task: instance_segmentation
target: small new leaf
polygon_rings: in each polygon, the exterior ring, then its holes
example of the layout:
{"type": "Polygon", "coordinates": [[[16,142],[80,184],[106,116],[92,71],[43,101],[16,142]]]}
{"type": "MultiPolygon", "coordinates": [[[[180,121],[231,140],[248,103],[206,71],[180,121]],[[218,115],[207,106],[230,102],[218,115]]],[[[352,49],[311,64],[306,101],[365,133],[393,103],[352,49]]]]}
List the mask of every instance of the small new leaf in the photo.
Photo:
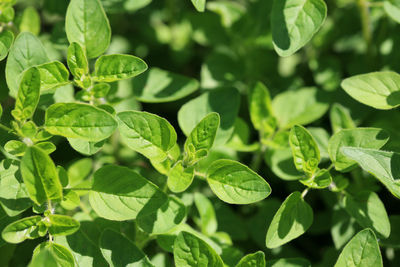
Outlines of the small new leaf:
{"type": "Polygon", "coordinates": [[[67,57],[67,62],[69,69],[74,77],[78,78],[79,79],[84,75],[88,74],[89,72],[88,61],[84,50],[81,45],[75,42],[72,42],[68,48],[67,57]]]}
{"type": "Polygon", "coordinates": [[[200,121],[192,131],[188,137],[185,143],[184,147],[185,151],[185,155],[184,162],[188,165],[193,165],[207,155],[213,144],[220,124],[220,118],[218,114],[214,112],[209,114],[200,121]]]}
{"type": "Polygon", "coordinates": [[[24,121],[32,117],[39,101],[40,95],[40,88],[41,78],[39,70],[35,67],[33,67],[24,72],[24,73],[20,83],[17,97],[14,110],[11,112],[14,118],[19,121],[24,121]]]}
{"type": "Polygon", "coordinates": [[[317,171],[320,160],[320,152],[317,144],[312,135],[303,127],[299,125],[296,125],[291,129],[289,137],[289,141],[292,151],[295,166],[298,171],[304,172],[308,174],[312,174],[317,171]]]}

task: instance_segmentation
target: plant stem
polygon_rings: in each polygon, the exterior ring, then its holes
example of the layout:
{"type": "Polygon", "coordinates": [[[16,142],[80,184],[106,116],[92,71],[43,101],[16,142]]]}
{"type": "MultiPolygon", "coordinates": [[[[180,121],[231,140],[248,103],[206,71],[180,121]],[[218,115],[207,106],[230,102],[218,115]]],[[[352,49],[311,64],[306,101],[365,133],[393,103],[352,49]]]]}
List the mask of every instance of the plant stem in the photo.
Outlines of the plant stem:
{"type": "Polygon", "coordinates": [[[194,174],[199,177],[203,179],[206,179],[206,174],[199,172],[195,171],[194,174]]]}
{"type": "Polygon", "coordinates": [[[332,163],[327,169],[327,171],[329,171],[334,167],[334,163],[332,163]]]}
{"type": "Polygon", "coordinates": [[[4,131],[11,132],[12,132],[12,129],[0,123],[0,128],[4,130],[4,131]]]}
{"type": "Polygon", "coordinates": [[[250,168],[256,172],[259,170],[262,163],[263,158],[265,151],[267,147],[264,145],[261,146],[261,147],[253,157],[250,167],[250,168]]]}
{"type": "Polygon", "coordinates": [[[304,198],[307,194],[309,190],[309,188],[307,188],[302,192],[301,196],[304,200],[304,198]]]}
{"type": "Polygon", "coordinates": [[[65,188],[67,189],[79,191],[89,191],[92,189],[90,188],[65,188]]]}
{"type": "Polygon", "coordinates": [[[371,23],[369,6],[369,2],[365,0],[357,0],[357,2],[359,9],[361,18],[361,22],[363,37],[367,45],[367,52],[368,56],[371,56],[372,50],[372,42],[371,44],[372,38],[372,30],[371,23]]]}

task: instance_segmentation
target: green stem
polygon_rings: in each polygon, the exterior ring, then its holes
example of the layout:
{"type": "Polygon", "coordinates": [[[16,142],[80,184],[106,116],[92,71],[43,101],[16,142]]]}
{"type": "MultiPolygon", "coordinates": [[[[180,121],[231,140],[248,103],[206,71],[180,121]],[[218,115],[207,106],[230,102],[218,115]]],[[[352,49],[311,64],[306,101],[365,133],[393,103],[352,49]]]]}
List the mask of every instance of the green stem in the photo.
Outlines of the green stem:
{"type": "Polygon", "coordinates": [[[65,188],[68,189],[78,191],[89,191],[92,189],[90,188],[65,188]]]}
{"type": "Polygon", "coordinates": [[[307,188],[302,192],[301,196],[304,200],[304,198],[307,194],[309,190],[309,188],[307,188]]]}
{"type": "Polygon", "coordinates": [[[357,2],[359,9],[361,18],[361,22],[363,37],[367,45],[367,52],[369,56],[371,55],[372,51],[372,28],[371,23],[369,6],[369,2],[365,0],[357,0],[357,2]]]}
{"type": "Polygon", "coordinates": [[[205,179],[206,179],[206,174],[199,172],[195,171],[194,174],[199,177],[205,179]]]}
{"type": "Polygon", "coordinates": [[[332,164],[327,168],[327,171],[329,171],[334,167],[334,163],[330,163],[332,164]]]}
{"type": "Polygon", "coordinates": [[[259,170],[262,163],[263,157],[267,147],[264,145],[261,146],[261,147],[253,157],[252,161],[250,165],[250,168],[256,172],[259,170]]]}
{"type": "Polygon", "coordinates": [[[12,129],[0,123],[0,128],[4,130],[4,131],[11,132],[12,132],[12,129]]]}

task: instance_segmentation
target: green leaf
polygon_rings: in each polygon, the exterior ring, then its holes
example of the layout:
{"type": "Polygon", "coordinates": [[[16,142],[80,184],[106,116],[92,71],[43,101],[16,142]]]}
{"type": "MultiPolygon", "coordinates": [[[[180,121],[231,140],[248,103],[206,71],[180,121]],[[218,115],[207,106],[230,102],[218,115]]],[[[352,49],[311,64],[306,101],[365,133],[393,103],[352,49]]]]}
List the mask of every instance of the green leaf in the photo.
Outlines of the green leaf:
{"type": "Polygon", "coordinates": [[[45,124],[46,129],[50,134],[59,135],[70,138],[77,138],[89,141],[97,142],[107,138],[114,132],[118,125],[116,120],[107,112],[103,110],[87,104],[75,103],[57,103],[50,106],[46,111],[45,124]]]}
{"type": "Polygon", "coordinates": [[[47,227],[50,234],[54,236],[63,235],[70,235],[77,231],[80,227],[80,223],[71,217],[70,216],[62,215],[51,214],[46,217],[45,223],[47,227]]]}
{"type": "Polygon", "coordinates": [[[271,193],[271,189],[268,183],[260,176],[246,166],[236,161],[222,159],[213,162],[208,169],[206,174],[207,180],[213,192],[222,200],[231,204],[248,204],[260,201],[267,197],[271,193]]]}
{"type": "Polygon", "coordinates": [[[400,23],[400,3],[396,0],[387,0],[383,2],[383,6],[385,11],[389,17],[398,23],[400,23]]]}
{"type": "Polygon", "coordinates": [[[17,215],[21,213],[33,205],[29,197],[25,184],[23,183],[18,164],[17,162],[10,160],[4,160],[0,162],[0,204],[8,216],[12,217],[17,215]]]}
{"type": "Polygon", "coordinates": [[[358,230],[359,226],[353,217],[349,216],[349,215],[339,204],[335,204],[333,208],[332,218],[331,222],[331,230],[330,230],[333,242],[337,250],[341,249],[355,234],[358,230]]]}
{"type": "Polygon", "coordinates": [[[252,152],[257,150],[260,149],[260,144],[256,141],[250,144],[249,143],[251,133],[249,127],[245,121],[241,118],[237,117],[235,121],[234,127],[234,131],[231,137],[225,146],[226,146],[240,152],[252,152]]]}
{"type": "MultiPolygon", "coordinates": [[[[34,258],[40,253],[46,250],[47,250],[51,253],[54,258],[55,262],[57,263],[56,267],[73,267],[75,266],[75,262],[74,258],[72,254],[68,249],[61,245],[53,242],[43,242],[36,247],[33,252],[33,258],[34,258]]],[[[45,265],[37,265],[39,266],[43,266],[45,265]]],[[[48,266],[46,261],[46,265],[45,266],[48,266]]]]}
{"type": "Polygon", "coordinates": [[[92,190],[89,195],[89,200],[92,207],[99,216],[111,220],[118,220],[118,221],[135,219],[137,217],[148,215],[158,210],[167,200],[167,196],[156,186],[135,172],[127,168],[114,165],[106,165],[95,172],[92,190]]]}
{"type": "Polygon", "coordinates": [[[370,173],[378,179],[392,194],[398,198],[400,198],[400,183],[398,179],[400,176],[400,171],[398,167],[400,163],[400,154],[393,152],[389,152],[372,149],[357,148],[349,147],[342,148],[342,153],[346,156],[355,161],[359,164],[361,168],[370,173]]]}
{"type": "Polygon", "coordinates": [[[43,143],[38,143],[34,146],[38,147],[48,154],[50,154],[56,150],[56,146],[53,143],[49,142],[41,142],[43,143]]]}
{"type": "Polygon", "coordinates": [[[325,169],[321,169],[316,171],[311,177],[304,179],[299,180],[301,183],[311,188],[321,189],[326,188],[330,186],[332,182],[332,177],[329,171],[325,169]]]}
{"type": "Polygon", "coordinates": [[[3,0],[4,5],[2,9],[2,13],[0,15],[0,22],[5,23],[11,23],[15,16],[15,12],[13,7],[11,6],[15,4],[15,1],[13,1],[3,0]]]}
{"type": "Polygon", "coordinates": [[[193,5],[195,6],[196,10],[200,12],[204,12],[205,10],[206,0],[191,0],[193,5]]]}
{"type": "Polygon", "coordinates": [[[111,229],[107,229],[102,232],[100,239],[100,249],[103,256],[106,260],[110,267],[133,267],[135,266],[150,267],[154,266],[149,260],[145,254],[132,242],[128,239],[119,233],[111,229]]]}
{"type": "Polygon", "coordinates": [[[218,113],[213,112],[204,117],[195,127],[190,134],[186,140],[184,147],[185,153],[184,162],[188,164],[188,165],[192,165],[203,158],[205,153],[207,155],[213,144],[220,124],[220,118],[218,113]]]}
{"type": "Polygon", "coordinates": [[[21,161],[20,167],[23,180],[25,184],[30,197],[32,201],[39,205],[50,200],[54,200],[58,201],[62,199],[62,188],[55,165],[50,157],[42,149],[32,146],[27,149],[21,161]]]}
{"type": "Polygon", "coordinates": [[[391,228],[387,212],[384,205],[377,194],[373,192],[369,191],[362,191],[353,196],[346,194],[343,200],[345,210],[359,223],[362,228],[370,228],[375,231],[378,236],[385,238],[389,237],[391,228]]]}
{"type": "Polygon", "coordinates": [[[311,225],[313,221],[313,212],[310,206],[306,203],[302,197],[300,192],[294,192],[288,196],[274,216],[274,217],[268,229],[266,237],[266,246],[269,248],[275,248],[287,243],[296,238],[304,234],[311,225]]]}
{"type": "Polygon", "coordinates": [[[69,4],[66,15],[66,19],[65,28],[68,40],[70,43],[75,42],[81,45],[86,51],[88,58],[94,58],[99,56],[105,52],[110,44],[111,34],[111,30],[108,19],[99,0],[72,0],[69,4]]]}
{"type": "Polygon", "coordinates": [[[212,202],[206,197],[200,193],[195,192],[194,197],[194,202],[200,216],[199,220],[196,220],[203,234],[210,236],[216,232],[218,224],[214,208],[212,202]]]}
{"type": "Polygon", "coordinates": [[[80,78],[84,75],[89,73],[89,69],[88,62],[85,52],[81,45],[75,42],[72,42],[68,48],[67,57],[67,62],[69,70],[70,70],[74,77],[80,78]]]}
{"type": "Polygon", "coordinates": [[[20,243],[27,239],[34,239],[40,237],[38,223],[42,220],[42,216],[34,216],[30,217],[27,217],[16,221],[10,224],[3,229],[2,233],[2,237],[6,242],[15,244],[20,243]]]}
{"type": "Polygon", "coordinates": [[[40,86],[41,80],[40,73],[38,69],[33,67],[24,72],[24,73],[20,83],[16,101],[14,110],[11,112],[14,118],[20,121],[24,121],[32,117],[38,104],[40,96],[40,86]]]}
{"type": "Polygon", "coordinates": [[[41,92],[45,92],[65,85],[69,83],[69,72],[65,66],[61,62],[57,61],[53,61],[51,62],[42,64],[37,66],[37,67],[40,72],[40,90],[41,92]]]}
{"type": "Polygon", "coordinates": [[[3,30],[0,34],[0,61],[4,59],[7,55],[12,44],[14,39],[14,35],[12,31],[8,30],[3,30]]]}
{"type": "Polygon", "coordinates": [[[74,138],[67,138],[69,143],[73,149],[84,155],[90,156],[95,154],[102,149],[104,144],[105,144],[106,140],[104,140],[97,142],[92,142],[80,139],[74,138]]]}
{"type": "Polygon", "coordinates": [[[167,201],[158,209],[155,212],[148,215],[137,218],[137,223],[140,228],[146,232],[155,235],[167,233],[170,230],[184,221],[186,217],[186,208],[182,201],[175,197],[169,196],[167,201]]]}
{"type": "Polygon", "coordinates": [[[306,259],[302,258],[280,258],[282,259],[271,260],[267,261],[266,264],[267,267],[311,267],[311,263],[306,259]]]}
{"type": "Polygon", "coordinates": [[[104,267],[108,266],[100,251],[99,244],[101,234],[100,223],[99,219],[96,219],[96,221],[92,221],[81,213],[77,213],[74,218],[80,221],[80,227],[78,231],[71,235],[67,236],[57,236],[54,238],[55,242],[64,246],[71,251],[75,259],[78,266],[99,266],[104,267]]]}
{"type": "Polygon", "coordinates": [[[292,151],[294,163],[298,171],[301,171],[309,174],[313,174],[317,171],[320,160],[320,152],[317,144],[312,135],[303,127],[299,125],[294,125],[291,130],[289,137],[289,141],[292,151]]]}
{"type": "Polygon", "coordinates": [[[274,123],[275,121],[273,113],[270,94],[268,89],[262,82],[258,82],[249,92],[248,98],[249,106],[250,118],[253,125],[255,129],[259,130],[260,132],[268,134],[273,132],[275,127],[274,123]]]}
{"type": "Polygon", "coordinates": [[[142,102],[156,103],[169,102],[184,98],[194,92],[199,88],[199,83],[197,80],[178,74],[173,73],[168,71],[153,67],[141,75],[132,80],[133,93],[136,99],[142,102]]]}
{"type": "Polygon", "coordinates": [[[287,129],[297,124],[302,125],[308,124],[322,117],[329,108],[328,98],[326,94],[314,87],[309,87],[307,88],[302,88],[298,90],[290,90],[279,94],[272,100],[272,107],[280,128],[287,129]]]}
{"type": "Polygon", "coordinates": [[[123,140],[128,147],[142,154],[153,161],[158,162],[163,161],[167,158],[169,150],[175,145],[177,138],[176,132],[170,123],[165,119],[151,113],[136,111],[127,111],[116,114],[119,121],[119,129],[123,140]]]}
{"type": "Polygon", "coordinates": [[[130,55],[115,54],[113,55],[104,55],[98,58],[95,64],[95,70],[93,78],[99,82],[112,82],[125,79],[131,78],[136,76],[142,73],[148,69],[147,64],[141,59],[137,57],[130,55]]]}
{"type": "Polygon", "coordinates": [[[39,39],[31,33],[27,32],[23,32],[18,35],[13,44],[10,50],[6,65],[6,78],[7,84],[10,90],[10,95],[14,97],[17,95],[19,83],[20,83],[21,74],[27,69],[33,66],[39,65],[45,63],[49,61],[45,49],[39,39]]]}
{"type": "Polygon", "coordinates": [[[179,193],[184,191],[191,185],[194,178],[194,166],[189,167],[185,168],[183,165],[182,161],[178,161],[170,170],[168,173],[168,178],[167,183],[168,187],[171,191],[175,193],[179,193]]]}
{"type": "Polygon", "coordinates": [[[35,255],[33,257],[31,261],[28,266],[29,267],[40,267],[44,266],[49,267],[60,267],[60,266],[57,262],[57,260],[56,256],[52,253],[50,249],[43,249],[35,255]]]}
{"type": "Polygon", "coordinates": [[[384,130],[376,128],[357,128],[353,129],[344,129],[333,135],[329,141],[328,150],[330,157],[332,161],[335,165],[335,169],[343,172],[351,170],[355,166],[356,162],[344,155],[341,149],[344,147],[352,147],[367,148],[378,149],[384,146],[389,139],[389,135],[384,130]]]}
{"type": "Polygon", "coordinates": [[[182,231],[176,238],[174,243],[174,247],[173,251],[175,264],[178,267],[207,266],[222,267],[225,265],[219,255],[204,241],[198,237],[188,232],[182,231]]]}
{"type": "Polygon", "coordinates": [[[258,251],[255,253],[249,254],[243,257],[236,266],[237,267],[265,267],[265,256],[264,252],[260,251],[258,251]]]}
{"type": "Polygon", "coordinates": [[[39,35],[41,25],[40,16],[37,10],[33,7],[29,6],[29,7],[25,8],[18,24],[20,32],[30,32],[35,35],[39,35]]]}
{"type": "Polygon", "coordinates": [[[178,113],[178,121],[181,128],[185,135],[189,136],[191,132],[202,119],[211,112],[217,112],[220,116],[220,126],[217,132],[216,138],[214,142],[214,146],[225,144],[229,139],[233,133],[235,120],[237,116],[240,104],[240,97],[238,91],[233,88],[226,88],[222,89],[217,89],[203,94],[182,106],[178,113]]]}
{"type": "Polygon", "coordinates": [[[386,72],[375,72],[353,76],[342,81],[341,86],[352,98],[366,105],[379,109],[385,110],[394,108],[400,105],[400,75],[394,72],[384,71],[386,72]]]}
{"type": "Polygon", "coordinates": [[[86,181],[87,181],[88,176],[91,174],[93,167],[94,164],[91,158],[84,158],[76,161],[68,167],[67,173],[69,184],[68,182],[69,187],[77,187],[86,181]]]}
{"type": "Polygon", "coordinates": [[[375,235],[371,229],[364,229],[354,236],[344,248],[339,256],[337,261],[334,267],[378,267],[383,266],[381,253],[375,235]]]}
{"type": "Polygon", "coordinates": [[[67,210],[73,210],[79,206],[80,204],[80,198],[77,192],[69,189],[64,189],[63,195],[63,199],[60,204],[61,206],[62,207],[67,210]]]}
{"type": "Polygon", "coordinates": [[[390,216],[389,217],[390,224],[391,226],[391,230],[390,235],[387,239],[383,239],[379,240],[380,245],[381,245],[393,248],[399,248],[400,246],[400,230],[397,226],[399,225],[400,221],[400,215],[392,215],[390,216]]]}
{"type": "Polygon", "coordinates": [[[273,4],[271,15],[271,22],[273,42],[275,50],[280,56],[286,57],[292,55],[310,41],[313,36],[321,27],[327,15],[327,6],[323,0],[289,0],[283,1],[275,0],[273,4]]]}
{"type": "Polygon", "coordinates": [[[9,140],[4,146],[4,150],[12,155],[19,156],[23,156],[27,147],[27,145],[23,142],[15,140],[9,140]]]}
{"type": "MultiPolygon", "coordinates": [[[[102,98],[106,97],[110,90],[110,85],[106,83],[96,83],[92,88],[93,96],[96,98],[102,98]]],[[[111,106],[104,104],[106,105],[100,105],[100,107],[105,108],[103,109],[108,110],[104,107],[110,107],[110,110],[113,110],[110,113],[114,114],[115,112],[111,106]]]]}
{"type": "Polygon", "coordinates": [[[334,103],[331,108],[330,111],[330,120],[333,133],[336,133],[343,129],[352,129],[357,127],[351,117],[349,110],[341,105],[337,103],[334,103]]]}
{"type": "Polygon", "coordinates": [[[258,252],[246,255],[246,256],[242,258],[236,266],[237,267],[266,267],[265,255],[264,252],[260,251],[258,251],[258,252]]]}

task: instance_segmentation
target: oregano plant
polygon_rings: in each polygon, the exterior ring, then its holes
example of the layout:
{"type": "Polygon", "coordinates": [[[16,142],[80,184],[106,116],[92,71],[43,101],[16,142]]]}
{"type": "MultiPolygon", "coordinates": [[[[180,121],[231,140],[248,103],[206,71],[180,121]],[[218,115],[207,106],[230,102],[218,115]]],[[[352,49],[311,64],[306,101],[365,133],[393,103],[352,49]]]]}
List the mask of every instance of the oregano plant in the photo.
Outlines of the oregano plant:
{"type": "Polygon", "coordinates": [[[400,212],[398,203],[400,196],[400,69],[399,60],[400,1],[391,0],[208,0],[69,0],[0,0],[0,213],[0,266],[61,267],[111,266],[244,267],[352,266],[375,267],[400,265],[400,212]]]}

